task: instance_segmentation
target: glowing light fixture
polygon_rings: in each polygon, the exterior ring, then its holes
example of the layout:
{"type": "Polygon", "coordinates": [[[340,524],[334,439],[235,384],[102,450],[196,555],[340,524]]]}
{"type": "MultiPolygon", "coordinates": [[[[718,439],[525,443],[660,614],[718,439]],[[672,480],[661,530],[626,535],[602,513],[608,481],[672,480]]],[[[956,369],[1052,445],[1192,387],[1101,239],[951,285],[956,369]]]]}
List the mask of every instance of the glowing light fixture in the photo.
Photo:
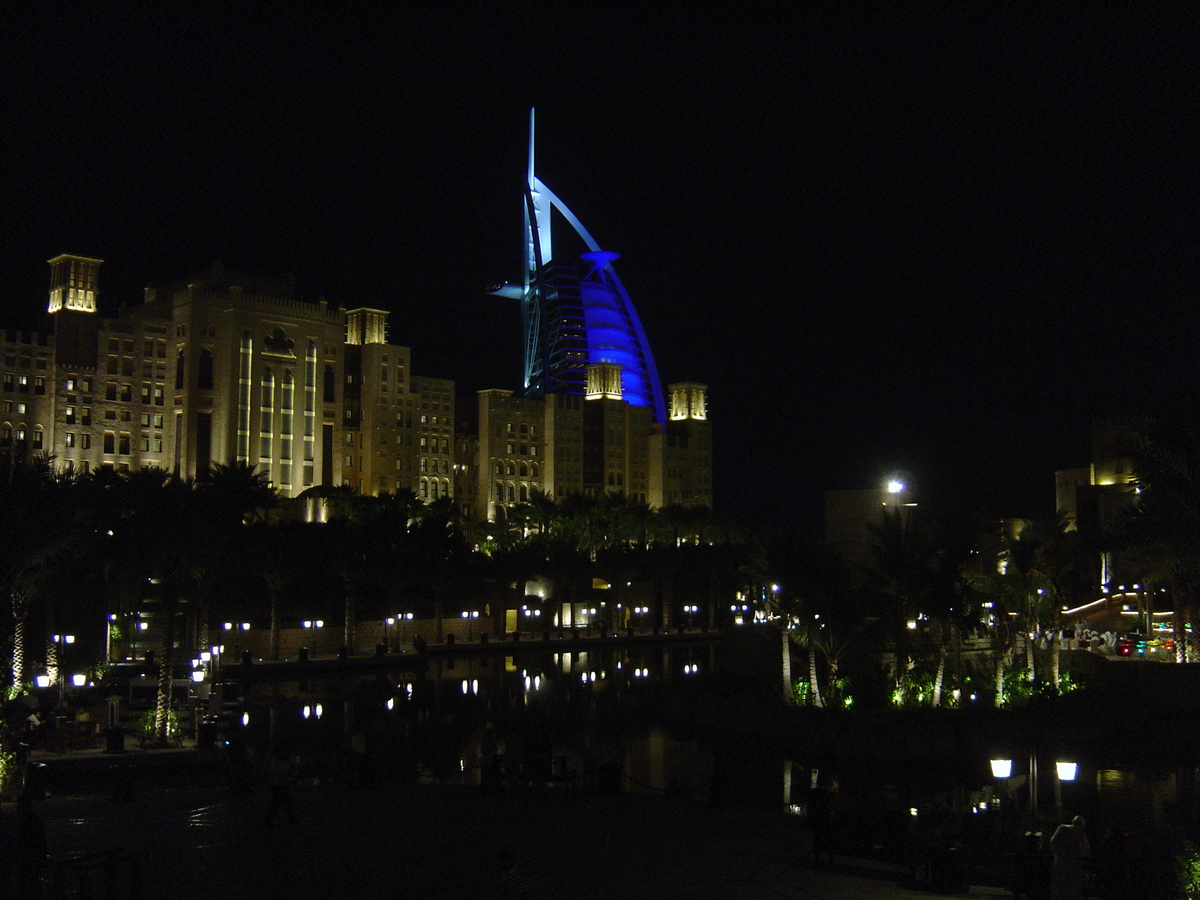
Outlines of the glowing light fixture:
{"type": "Polygon", "coordinates": [[[1074,781],[1076,777],[1078,767],[1076,763],[1072,762],[1058,761],[1056,765],[1057,776],[1060,781],[1074,781]]]}
{"type": "Polygon", "coordinates": [[[1011,777],[1012,769],[1012,759],[1001,759],[997,758],[990,761],[991,769],[993,777],[1000,778],[1007,778],[1011,777]]]}

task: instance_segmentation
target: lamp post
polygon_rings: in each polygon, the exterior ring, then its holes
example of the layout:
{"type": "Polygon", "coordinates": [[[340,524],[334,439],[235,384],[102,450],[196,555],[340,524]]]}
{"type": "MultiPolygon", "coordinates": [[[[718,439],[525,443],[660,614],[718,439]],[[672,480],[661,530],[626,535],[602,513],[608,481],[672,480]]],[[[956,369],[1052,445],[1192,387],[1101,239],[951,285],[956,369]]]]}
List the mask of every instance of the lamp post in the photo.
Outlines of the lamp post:
{"type": "Polygon", "coordinates": [[[473,628],[474,620],[478,618],[480,612],[476,611],[462,611],[462,617],[468,621],[468,640],[469,642],[473,641],[473,628]]]}
{"type": "Polygon", "coordinates": [[[1055,803],[1056,813],[1061,821],[1063,808],[1062,797],[1062,782],[1073,782],[1076,778],[1078,767],[1075,762],[1065,761],[1056,761],[1055,796],[1055,803]]]}
{"type": "Polygon", "coordinates": [[[59,708],[65,707],[65,680],[63,671],[65,667],[65,646],[75,643],[75,636],[68,634],[56,634],[51,637],[56,647],[56,660],[54,676],[58,683],[59,689],[59,708]]]}
{"type": "Polygon", "coordinates": [[[683,610],[687,617],[689,631],[693,626],[693,616],[699,611],[699,607],[696,605],[684,605],[683,610]]]}
{"type": "Polygon", "coordinates": [[[317,651],[318,647],[319,630],[323,627],[323,620],[306,620],[302,622],[303,628],[310,631],[312,636],[313,650],[313,657],[319,655],[317,651]]]}

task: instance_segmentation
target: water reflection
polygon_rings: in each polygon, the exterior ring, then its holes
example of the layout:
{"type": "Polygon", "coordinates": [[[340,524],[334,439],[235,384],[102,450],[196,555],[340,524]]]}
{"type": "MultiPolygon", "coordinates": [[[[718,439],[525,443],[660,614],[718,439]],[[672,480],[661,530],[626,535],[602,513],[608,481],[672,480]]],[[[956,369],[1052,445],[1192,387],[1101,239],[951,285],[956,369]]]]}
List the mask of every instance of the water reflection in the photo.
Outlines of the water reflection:
{"type": "Polygon", "coordinates": [[[415,781],[481,785],[494,758],[501,759],[505,780],[543,786],[569,782],[603,790],[639,793],[670,793],[706,799],[713,768],[711,747],[703,747],[691,728],[673,724],[693,693],[721,675],[716,642],[521,650],[501,649],[458,656],[397,657],[395,668],[370,674],[251,685],[228,715],[231,753],[262,759],[275,742],[300,759],[302,777],[316,781],[357,781],[378,776],[415,781]]]}

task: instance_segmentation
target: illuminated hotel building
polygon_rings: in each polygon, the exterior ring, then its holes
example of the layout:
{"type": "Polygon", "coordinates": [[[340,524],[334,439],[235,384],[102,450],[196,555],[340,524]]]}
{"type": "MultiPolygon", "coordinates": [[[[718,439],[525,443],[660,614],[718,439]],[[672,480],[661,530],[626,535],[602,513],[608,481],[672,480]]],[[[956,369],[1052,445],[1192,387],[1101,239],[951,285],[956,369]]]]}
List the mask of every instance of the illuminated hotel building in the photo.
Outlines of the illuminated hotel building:
{"type": "Polygon", "coordinates": [[[201,477],[212,465],[239,462],[258,466],[285,498],[317,488],[344,485],[367,495],[410,488],[420,501],[451,500],[467,520],[492,520],[503,506],[527,501],[535,487],[560,499],[573,494],[620,493],[651,506],[711,504],[711,436],[705,384],[685,382],[662,388],[642,326],[613,266],[618,254],[602,251],[576,217],[534,174],[531,129],[524,284],[496,291],[521,301],[525,329],[525,378],[521,390],[490,389],[478,394],[478,426],[456,424],[454,381],[413,374],[411,349],[387,342],[387,311],[366,307],[349,310],[299,297],[294,281],[229,272],[219,264],[191,279],[147,290],[141,305],[123,305],[114,317],[99,314],[99,259],[63,254],[50,260],[49,329],[36,333],[2,332],[3,382],[0,442],[21,442],[54,458],[60,468],[89,472],[106,466],[122,471],[154,466],[187,477],[201,477]],[[564,216],[589,248],[578,261],[557,262],[551,250],[551,208],[564,216]]]}
{"type": "Polygon", "coordinates": [[[50,327],[44,332],[3,332],[3,413],[0,422],[0,442],[23,442],[31,449],[53,455],[58,467],[88,472],[106,466],[122,471],[152,466],[193,478],[218,463],[244,462],[260,467],[283,496],[294,497],[317,486],[347,485],[365,494],[408,488],[424,499],[453,495],[450,440],[454,391],[453,382],[412,376],[409,349],[386,343],[387,312],[369,309],[342,310],[327,303],[298,299],[293,281],[230,272],[219,266],[178,284],[147,289],[142,305],[123,306],[116,317],[101,316],[97,306],[98,259],[62,254],[51,260],[50,327]]]}
{"type": "Polygon", "coordinates": [[[708,420],[706,386],[698,383],[671,384],[669,409],[643,327],[614,267],[618,254],[602,249],[567,205],[536,176],[534,162],[534,119],[531,111],[525,211],[524,284],[503,286],[493,293],[521,301],[524,342],[524,383],[522,391],[494,390],[480,392],[476,509],[480,518],[495,518],[498,508],[526,501],[534,487],[557,498],[576,494],[622,493],[631,500],[652,505],[711,505],[711,427],[708,420]],[[553,214],[567,221],[587,249],[577,261],[557,259],[553,247],[553,214]]]}

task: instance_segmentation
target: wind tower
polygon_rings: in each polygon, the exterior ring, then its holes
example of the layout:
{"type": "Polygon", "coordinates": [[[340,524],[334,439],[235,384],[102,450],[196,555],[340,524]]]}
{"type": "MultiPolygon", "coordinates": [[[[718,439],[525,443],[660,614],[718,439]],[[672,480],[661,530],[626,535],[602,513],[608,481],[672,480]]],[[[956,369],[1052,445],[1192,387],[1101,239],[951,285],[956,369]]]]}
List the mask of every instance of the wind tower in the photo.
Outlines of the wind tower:
{"type": "Polygon", "coordinates": [[[98,292],[98,270],[103,260],[68,254],[61,254],[49,260],[51,274],[48,309],[53,324],[56,360],[59,364],[79,369],[95,369],[98,357],[97,343],[100,321],[97,304],[98,292]]]}

